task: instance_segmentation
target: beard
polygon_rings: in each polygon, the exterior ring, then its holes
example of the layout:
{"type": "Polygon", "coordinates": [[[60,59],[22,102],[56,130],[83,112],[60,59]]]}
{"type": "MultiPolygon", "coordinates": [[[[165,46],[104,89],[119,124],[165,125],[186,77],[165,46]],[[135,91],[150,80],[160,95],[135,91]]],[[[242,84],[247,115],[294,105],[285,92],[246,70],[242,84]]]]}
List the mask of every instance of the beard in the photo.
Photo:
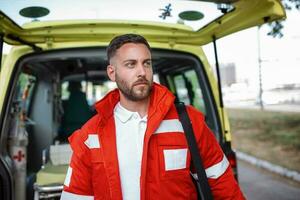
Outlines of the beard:
{"type": "Polygon", "coordinates": [[[140,101],[145,99],[149,97],[151,90],[153,81],[152,77],[149,81],[145,78],[144,77],[140,78],[130,86],[129,83],[122,79],[116,74],[116,83],[118,87],[121,92],[128,100],[135,101],[140,101]],[[141,86],[140,84],[145,84],[141,86]]]}

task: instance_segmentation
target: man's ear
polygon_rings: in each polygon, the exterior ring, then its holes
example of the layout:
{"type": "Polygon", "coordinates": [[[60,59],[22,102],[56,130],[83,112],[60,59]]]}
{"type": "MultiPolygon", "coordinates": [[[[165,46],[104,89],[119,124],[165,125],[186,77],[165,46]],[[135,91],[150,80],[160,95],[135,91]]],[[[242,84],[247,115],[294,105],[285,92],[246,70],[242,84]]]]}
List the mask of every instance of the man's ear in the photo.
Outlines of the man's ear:
{"type": "Polygon", "coordinates": [[[116,74],[115,70],[117,70],[114,68],[116,67],[110,64],[107,66],[107,74],[110,80],[114,82],[115,82],[115,72],[116,74]]]}

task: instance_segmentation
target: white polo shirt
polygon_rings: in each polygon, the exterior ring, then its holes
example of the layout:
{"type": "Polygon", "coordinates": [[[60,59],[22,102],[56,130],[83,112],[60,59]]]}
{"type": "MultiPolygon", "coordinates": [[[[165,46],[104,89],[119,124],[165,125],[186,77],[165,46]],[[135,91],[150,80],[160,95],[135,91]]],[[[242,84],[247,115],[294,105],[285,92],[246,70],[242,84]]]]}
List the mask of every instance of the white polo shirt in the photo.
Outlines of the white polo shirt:
{"type": "Polygon", "coordinates": [[[141,118],[138,112],[132,112],[127,110],[118,103],[115,107],[114,112],[114,116],[116,128],[116,135],[117,151],[122,191],[122,195],[124,200],[140,200],[140,185],[141,165],[143,146],[144,137],[147,125],[147,116],[141,118]]]}

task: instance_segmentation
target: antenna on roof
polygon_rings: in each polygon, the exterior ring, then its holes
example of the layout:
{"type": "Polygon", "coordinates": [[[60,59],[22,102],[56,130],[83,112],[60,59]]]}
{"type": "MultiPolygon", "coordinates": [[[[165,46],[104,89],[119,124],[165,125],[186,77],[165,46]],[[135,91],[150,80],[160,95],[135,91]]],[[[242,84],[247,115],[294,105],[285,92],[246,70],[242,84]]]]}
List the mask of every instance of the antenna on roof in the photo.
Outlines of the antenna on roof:
{"type": "Polygon", "coordinates": [[[228,13],[230,11],[234,8],[232,4],[224,3],[219,3],[218,5],[217,3],[217,8],[224,14],[228,13]]]}

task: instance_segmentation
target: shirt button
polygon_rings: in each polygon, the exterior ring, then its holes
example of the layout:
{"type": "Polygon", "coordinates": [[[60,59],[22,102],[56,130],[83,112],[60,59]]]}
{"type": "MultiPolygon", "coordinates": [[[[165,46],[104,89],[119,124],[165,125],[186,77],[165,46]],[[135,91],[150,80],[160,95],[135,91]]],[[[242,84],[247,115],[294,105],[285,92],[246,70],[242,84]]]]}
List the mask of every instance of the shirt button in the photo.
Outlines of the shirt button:
{"type": "Polygon", "coordinates": [[[140,124],[140,127],[142,130],[145,129],[145,125],[144,124],[140,124]]]}

